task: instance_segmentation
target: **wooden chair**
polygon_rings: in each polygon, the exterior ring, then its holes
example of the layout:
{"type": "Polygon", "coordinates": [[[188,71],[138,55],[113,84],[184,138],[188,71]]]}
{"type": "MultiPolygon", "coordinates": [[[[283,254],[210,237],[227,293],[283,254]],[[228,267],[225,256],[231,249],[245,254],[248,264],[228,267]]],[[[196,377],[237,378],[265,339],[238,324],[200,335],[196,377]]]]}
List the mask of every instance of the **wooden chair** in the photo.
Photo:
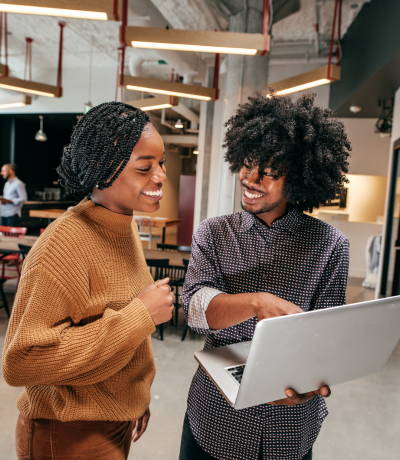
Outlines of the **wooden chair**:
{"type": "MultiPolygon", "coordinates": [[[[18,278],[19,279],[21,272],[20,264],[23,263],[19,253],[10,254],[6,255],[1,259],[2,265],[2,274],[1,279],[5,279],[5,280],[18,278]],[[17,276],[5,276],[5,270],[7,262],[14,262],[17,272],[17,276]]],[[[0,226],[0,232],[2,232],[4,236],[11,237],[21,237],[25,236],[27,232],[27,228],[23,227],[18,227],[0,226]]]]}
{"type": "Polygon", "coordinates": [[[18,244],[19,247],[22,260],[25,260],[28,254],[32,247],[27,245],[18,244]]]}
{"type": "Polygon", "coordinates": [[[133,218],[137,225],[139,231],[140,239],[143,241],[148,241],[149,243],[149,249],[153,248],[152,247],[152,243],[153,239],[158,241],[159,243],[160,239],[160,235],[152,235],[151,222],[151,221],[150,217],[146,216],[133,216],[133,218]]]}
{"type": "MultiPolygon", "coordinates": [[[[155,281],[166,278],[169,275],[165,275],[166,270],[169,265],[169,259],[146,259],[146,262],[152,276],[154,280],[155,281]]],[[[163,340],[163,324],[160,324],[159,327],[160,335],[160,339],[163,340]]]]}
{"type": "Polygon", "coordinates": [[[161,243],[157,243],[157,249],[160,250],[174,252],[191,252],[191,247],[189,246],[179,245],[167,244],[161,243]]]}

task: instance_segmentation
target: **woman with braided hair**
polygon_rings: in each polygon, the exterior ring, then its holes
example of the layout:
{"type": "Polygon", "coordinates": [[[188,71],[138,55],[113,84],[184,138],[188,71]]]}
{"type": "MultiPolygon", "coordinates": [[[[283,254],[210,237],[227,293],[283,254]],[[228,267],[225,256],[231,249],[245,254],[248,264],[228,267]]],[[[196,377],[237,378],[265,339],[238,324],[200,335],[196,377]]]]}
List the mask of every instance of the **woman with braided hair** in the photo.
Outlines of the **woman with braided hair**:
{"type": "Polygon", "coordinates": [[[9,385],[26,387],[16,402],[20,413],[16,430],[16,448],[19,459],[49,459],[120,460],[128,457],[131,439],[138,440],[146,428],[149,419],[150,388],[155,372],[150,336],[155,326],[171,319],[173,298],[166,279],[155,284],[147,268],[137,228],[132,222],[133,211],[155,212],[163,195],[161,189],[166,179],[164,145],[145,112],[122,103],[112,102],[99,105],[82,117],[72,135],[71,143],[65,149],[58,172],[61,184],[70,192],[84,199],[80,203],[50,225],[34,246],[25,261],[4,346],[3,375],[9,385]]]}

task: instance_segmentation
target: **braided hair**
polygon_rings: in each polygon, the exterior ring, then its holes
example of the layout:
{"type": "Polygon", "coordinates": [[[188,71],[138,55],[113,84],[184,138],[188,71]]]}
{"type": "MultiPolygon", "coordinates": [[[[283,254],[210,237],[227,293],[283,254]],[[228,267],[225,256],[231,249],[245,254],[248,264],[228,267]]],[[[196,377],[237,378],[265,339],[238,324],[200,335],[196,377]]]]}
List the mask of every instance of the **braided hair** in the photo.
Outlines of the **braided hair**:
{"type": "Polygon", "coordinates": [[[57,169],[61,184],[67,191],[80,198],[90,193],[95,186],[102,190],[111,186],[125,167],[130,158],[132,151],[145,127],[150,121],[148,114],[127,104],[118,102],[107,102],[93,108],[80,119],[72,135],[70,144],[64,148],[61,164],[57,169]]]}

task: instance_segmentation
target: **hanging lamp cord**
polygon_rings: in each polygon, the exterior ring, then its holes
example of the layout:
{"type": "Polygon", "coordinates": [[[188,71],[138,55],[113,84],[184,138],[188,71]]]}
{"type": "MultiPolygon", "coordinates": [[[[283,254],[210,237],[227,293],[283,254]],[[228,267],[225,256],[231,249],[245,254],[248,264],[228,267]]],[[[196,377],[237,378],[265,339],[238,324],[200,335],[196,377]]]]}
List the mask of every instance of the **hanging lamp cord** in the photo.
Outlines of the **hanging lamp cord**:
{"type": "Polygon", "coordinates": [[[1,62],[2,57],[3,41],[3,34],[4,36],[4,44],[5,64],[5,74],[0,77],[1,78],[7,77],[8,75],[8,36],[7,17],[7,13],[0,13],[0,64],[1,62]]]}
{"type": "Polygon", "coordinates": [[[121,38],[122,52],[121,65],[120,82],[120,86],[123,87],[124,85],[124,74],[125,60],[126,38],[126,29],[128,22],[128,0],[123,0],[122,5],[122,23],[121,38]]]}
{"type": "Polygon", "coordinates": [[[58,64],[57,79],[57,88],[58,88],[60,92],[59,96],[61,96],[62,84],[62,69],[63,49],[63,30],[66,24],[63,22],[59,22],[58,24],[60,28],[59,50],[58,64]]]}
{"type": "Polygon", "coordinates": [[[26,81],[28,77],[30,82],[31,80],[32,82],[32,45],[33,39],[28,37],[25,38],[26,42],[25,62],[24,79],[26,81]]]}
{"type": "Polygon", "coordinates": [[[341,55],[341,27],[342,5],[342,0],[335,0],[333,21],[332,28],[330,45],[329,54],[328,67],[327,78],[332,80],[331,74],[333,51],[335,35],[336,21],[338,18],[338,29],[337,34],[338,32],[337,55],[337,65],[341,64],[340,63],[341,55]]]}

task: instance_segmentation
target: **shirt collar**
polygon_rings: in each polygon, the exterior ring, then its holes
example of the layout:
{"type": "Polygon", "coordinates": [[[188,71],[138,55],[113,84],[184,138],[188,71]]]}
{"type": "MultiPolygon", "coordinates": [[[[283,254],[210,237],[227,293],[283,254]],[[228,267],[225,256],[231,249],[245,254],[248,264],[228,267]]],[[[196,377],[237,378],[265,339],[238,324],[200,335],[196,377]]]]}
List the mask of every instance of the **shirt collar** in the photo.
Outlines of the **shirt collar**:
{"type": "MultiPolygon", "coordinates": [[[[303,213],[296,208],[292,208],[281,217],[274,221],[269,228],[272,229],[286,229],[291,231],[296,232],[298,227],[302,220],[303,213]]],[[[245,211],[241,212],[241,227],[242,231],[246,232],[250,230],[254,225],[260,225],[265,228],[268,228],[258,220],[255,215],[252,214],[245,211]]]]}

